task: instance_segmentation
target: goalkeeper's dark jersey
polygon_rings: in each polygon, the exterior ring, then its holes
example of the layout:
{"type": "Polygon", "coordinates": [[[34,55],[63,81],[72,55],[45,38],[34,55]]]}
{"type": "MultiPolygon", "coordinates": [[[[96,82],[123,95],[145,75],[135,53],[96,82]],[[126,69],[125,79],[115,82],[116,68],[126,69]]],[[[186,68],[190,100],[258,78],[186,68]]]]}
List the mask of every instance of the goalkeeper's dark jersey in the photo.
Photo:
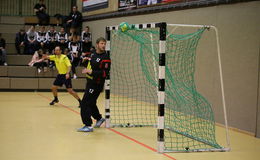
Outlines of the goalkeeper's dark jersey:
{"type": "Polygon", "coordinates": [[[104,85],[104,82],[107,75],[109,74],[111,61],[108,54],[106,52],[99,54],[98,54],[95,52],[91,54],[90,58],[91,58],[88,62],[87,69],[91,69],[92,70],[92,74],[87,74],[87,83],[102,85],[104,85]]]}

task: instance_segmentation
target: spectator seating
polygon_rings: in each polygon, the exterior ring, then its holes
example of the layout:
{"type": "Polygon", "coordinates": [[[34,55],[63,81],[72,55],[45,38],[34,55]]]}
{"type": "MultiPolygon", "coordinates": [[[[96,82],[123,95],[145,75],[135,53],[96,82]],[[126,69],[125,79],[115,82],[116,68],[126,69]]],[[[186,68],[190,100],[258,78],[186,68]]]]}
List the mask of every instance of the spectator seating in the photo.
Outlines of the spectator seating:
{"type": "MultiPolygon", "coordinates": [[[[35,67],[23,66],[0,66],[0,90],[3,89],[31,89],[35,90],[50,89],[51,86],[57,74],[56,70],[50,70],[46,72],[44,72],[38,73],[36,68],[35,67]]],[[[81,90],[85,89],[85,85],[86,81],[85,79],[85,75],[81,74],[78,74],[78,79],[73,79],[72,81],[74,90],[75,89],[81,90]]],[[[82,68],[84,67],[77,67],[77,73],[81,73],[82,68]]]]}
{"type": "Polygon", "coordinates": [[[7,59],[8,65],[15,66],[15,65],[17,66],[21,65],[25,65],[29,63],[32,57],[31,55],[9,55],[11,54],[7,55],[7,59]]]}
{"type": "MultiPolygon", "coordinates": [[[[27,25],[37,25],[38,23],[38,18],[35,16],[26,16],[28,17],[24,17],[24,24],[27,25]]],[[[61,21],[56,19],[55,17],[50,17],[50,23],[48,24],[52,25],[59,26],[61,25],[61,21]]]]}
{"type": "MultiPolygon", "coordinates": [[[[29,67],[28,64],[30,62],[32,55],[17,55],[14,42],[15,40],[15,35],[19,30],[21,28],[25,28],[26,31],[31,25],[25,25],[28,17],[10,17],[0,16],[0,32],[2,33],[2,37],[6,40],[7,62],[8,66],[0,66],[0,90],[10,90],[14,91],[25,90],[46,90],[50,91],[51,86],[57,74],[56,70],[52,70],[48,68],[47,72],[38,73],[36,67],[29,67]]],[[[81,74],[82,67],[77,67],[77,74],[78,78],[72,80],[73,88],[77,90],[84,90],[86,81],[85,75],[81,74]]],[[[51,23],[57,24],[56,19],[52,17],[51,23]]],[[[34,21],[30,21],[36,24],[38,21],[36,17],[34,17],[34,21]]],[[[55,27],[58,31],[61,28],[55,27]]],[[[38,26],[36,26],[36,30],[39,30],[38,26]]],[[[65,90],[65,87],[62,88],[65,90]]]]}

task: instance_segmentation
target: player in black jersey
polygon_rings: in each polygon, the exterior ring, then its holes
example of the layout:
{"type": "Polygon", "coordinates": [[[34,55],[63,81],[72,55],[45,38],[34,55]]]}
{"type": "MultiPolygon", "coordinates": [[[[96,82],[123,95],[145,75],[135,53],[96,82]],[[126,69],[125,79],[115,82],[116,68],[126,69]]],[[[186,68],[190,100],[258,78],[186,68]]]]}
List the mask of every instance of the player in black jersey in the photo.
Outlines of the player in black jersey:
{"type": "Polygon", "coordinates": [[[62,50],[63,52],[64,50],[64,49],[68,47],[68,37],[66,31],[65,33],[65,28],[63,27],[61,27],[60,31],[57,36],[58,44],[61,48],[62,50]]]}
{"type": "Polygon", "coordinates": [[[75,29],[77,33],[80,33],[82,24],[82,13],[78,11],[78,7],[77,6],[73,6],[72,8],[72,12],[70,14],[68,18],[67,25],[69,28],[73,28],[75,29]]]}
{"type": "Polygon", "coordinates": [[[42,26],[40,30],[40,31],[37,32],[37,39],[39,46],[39,48],[45,50],[46,48],[46,41],[47,43],[46,35],[45,26],[42,26]]]}
{"type": "Polygon", "coordinates": [[[47,43],[47,47],[49,50],[50,55],[52,52],[53,54],[54,48],[55,48],[57,44],[57,40],[58,36],[56,30],[55,32],[55,27],[53,26],[51,26],[50,29],[46,34],[47,43]]]}
{"type": "Polygon", "coordinates": [[[36,14],[37,18],[38,16],[39,21],[39,25],[48,25],[49,23],[50,18],[48,14],[46,12],[47,9],[45,3],[44,5],[44,0],[39,0],[39,4],[38,2],[34,7],[34,10],[36,14]]]}
{"type": "Polygon", "coordinates": [[[69,41],[68,48],[70,52],[69,57],[69,58],[71,61],[72,66],[71,70],[73,75],[74,80],[75,79],[77,78],[76,73],[76,68],[78,65],[80,61],[81,48],[81,44],[78,40],[77,36],[75,35],[74,34],[73,39],[70,43],[69,41]]]}
{"type": "Polygon", "coordinates": [[[85,52],[90,52],[90,50],[92,46],[92,35],[89,29],[89,26],[86,26],[84,32],[83,30],[81,35],[82,47],[82,52],[87,53],[85,52]]]}
{"type": "Polygon", "coordinates": [[[105,52],[106,40],[102,37],[97,39],[96,44],[96,51],[91,54],[87,67],[82,71],[82,73],[86,73],[87,78],[87,82],[85,91],[81,104],[81,115],[82,121],[85,126],[79,129],[78,130],[78,131],[85,132],[93,132],[92,122],[91,115],[97,121],[95,127],[97,128],[101,126],[101,125],[105,120],[99,112],[97,105],[97,99],[103,89],[104,84],[106,76],[109,74],[110,66],[111,61],[110,60],[109,55],[105,52]]]}

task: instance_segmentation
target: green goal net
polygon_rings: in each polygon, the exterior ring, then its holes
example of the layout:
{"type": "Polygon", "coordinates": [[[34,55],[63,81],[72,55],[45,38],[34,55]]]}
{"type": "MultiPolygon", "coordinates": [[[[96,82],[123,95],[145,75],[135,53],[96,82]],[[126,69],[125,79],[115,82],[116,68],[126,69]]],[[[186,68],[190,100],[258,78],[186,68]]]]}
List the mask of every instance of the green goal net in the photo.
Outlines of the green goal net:
{"type": "MultiPolygon", "coordinates": [[[[156,126],[158,114],[158,77],[160,34],[160,29],[155,27],[153,28],[143,28],[131,27],[125,31],[115,29],[110,31],[110,55],[112,62],[110,74],[110,125],[116,127],[131,127],[156,126]]],[[[195,151],[213,149],[221,149],[222,147],[216,142],[215,131],[215,125],[214,114],[210,104],[206,98],[197,91],[194,76],[195,70],[196,50],[200,39],[206,28],[203,27],[191,33],[179,34],[172,34],[167,30],[166,47],[165,80],[164,141],[164,147],[166,151],[195,151]]]]}

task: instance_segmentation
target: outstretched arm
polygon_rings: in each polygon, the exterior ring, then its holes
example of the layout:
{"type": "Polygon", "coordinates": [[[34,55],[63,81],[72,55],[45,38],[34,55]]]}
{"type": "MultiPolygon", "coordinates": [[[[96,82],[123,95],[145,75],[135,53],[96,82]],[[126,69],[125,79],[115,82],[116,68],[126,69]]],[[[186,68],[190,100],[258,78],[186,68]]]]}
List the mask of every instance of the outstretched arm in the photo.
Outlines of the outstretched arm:
{"type": "Polygon", "coordinates": [[[42,56],[43,61],[44,60],[46,59],[50,59],[50,57],[49,56],[45,54],[45,55],[42,56]]]}

